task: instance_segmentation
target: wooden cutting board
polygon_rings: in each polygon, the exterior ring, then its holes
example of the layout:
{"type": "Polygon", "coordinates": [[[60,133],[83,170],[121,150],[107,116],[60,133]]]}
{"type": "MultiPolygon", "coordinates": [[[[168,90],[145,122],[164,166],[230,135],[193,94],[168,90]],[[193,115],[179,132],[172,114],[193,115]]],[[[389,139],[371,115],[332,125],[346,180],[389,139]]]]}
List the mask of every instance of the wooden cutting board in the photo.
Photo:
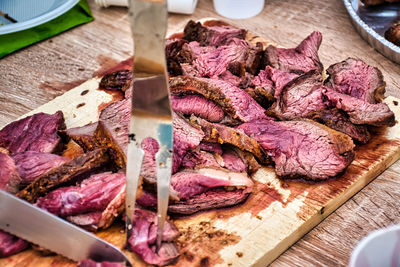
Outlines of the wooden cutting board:
{"type": "MultiPolygon", "coordinates": [[[[181,234],[176,241],[182,253],[176,266],[264,266],[271,262],[289,247],[357,192],[400,158],[400,126],[397,122],[394,127],[376,130],[370,143],[357,147],[355,160],[341,177],[318,183],[313,183],[302,181],[285,181],[277,178],[272,168],[262,168],[254,175],[255,185],[253,192],[244,204],[235,207],[204,212],[190,216],[173,219],[181,234]]],[[[98,90],[99,78],[93,78],[24,116],[40,112],[54,113],[58,110],[63,110],[67,128],[81,126],[98,120],[99,110],[108,104],[121,98],[119,94],[98,90]]],[[[61,256],[44,256],[31,249],[1,260],[0,266],[75,266],[75,263],[61,256]]],[[[125,238],[123,222],[117,221],[108,229],[97,233],[98,236],[120,248],[124,246],[125,238]]],[[[400,100],[390,96],[385,101],[398,118],[400,115],[400,100]]],[[[135,266],[146,266],[134,253],[124,250],[135,266]]],[[[266,45],[270,42],[248,32],[247,39],[252,42],[261,41],[266,45]]],[[[127,66],[126,61],[122,65],[127,66]]]]}

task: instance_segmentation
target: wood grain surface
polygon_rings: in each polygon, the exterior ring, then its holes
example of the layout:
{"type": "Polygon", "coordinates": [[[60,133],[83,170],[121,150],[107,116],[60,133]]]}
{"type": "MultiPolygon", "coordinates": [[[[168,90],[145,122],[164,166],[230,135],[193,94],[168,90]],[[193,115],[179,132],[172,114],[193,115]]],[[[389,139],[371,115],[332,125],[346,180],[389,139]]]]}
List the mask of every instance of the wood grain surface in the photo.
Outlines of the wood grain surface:
{"type": "MultiPolygon", "coordinates": [[[[47,102],[83,81],[131,55],[132,42],[125,8],[116,8],[100,9],[90,1],[91,7],[96,21],[79,27],[8,56],[0,61],[0,127],[47,102]]],[[[313,30],[318,30],[323,33],[324,39],[320,52],[320,57],[325,66],[351,56],[360,58],[368,63],[381,69],[387,83],[387,95],[400,96],[399,88],[400,80],[400,66],[388,60],[374,50],[358,36],[352,27],[343,5],[342,1],[318,1],[314,0],[298,1],[267,0],[263,12],[254,18],[247,20],[228,21],[256,33],[284,46],[294,46],[313,30]]],[[[350,254],[356,243],[365,235],[372,230],[400,222],[400,188],[399,184],[400,164],[396,163],[310,232],[272,263],[272,266],[308,266],[313,265],[343,266],[347,265],[350,254]]],[[[191,16],[179,15],[171,15],[169,19],[170,32],[180,28],[190,19],[196,19],[204,17],[219,17],[213,10],[212,1],[200,1],[195,13],[191,16]]]]}

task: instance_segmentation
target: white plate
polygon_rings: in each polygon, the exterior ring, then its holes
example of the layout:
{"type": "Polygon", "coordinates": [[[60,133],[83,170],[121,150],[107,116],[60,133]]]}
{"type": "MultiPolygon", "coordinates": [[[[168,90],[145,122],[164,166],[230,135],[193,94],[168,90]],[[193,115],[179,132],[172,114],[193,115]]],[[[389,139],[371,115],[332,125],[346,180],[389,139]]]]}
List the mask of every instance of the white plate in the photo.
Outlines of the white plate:
{"type": "Polygon", "coordinates": [[[0,16],[0,35],[19,31],[31,28],[49,21],[63,14],[69,10],[80,1],[78,0],[0,0],[0,10],[19,22],[13,23],[0,16]]]}

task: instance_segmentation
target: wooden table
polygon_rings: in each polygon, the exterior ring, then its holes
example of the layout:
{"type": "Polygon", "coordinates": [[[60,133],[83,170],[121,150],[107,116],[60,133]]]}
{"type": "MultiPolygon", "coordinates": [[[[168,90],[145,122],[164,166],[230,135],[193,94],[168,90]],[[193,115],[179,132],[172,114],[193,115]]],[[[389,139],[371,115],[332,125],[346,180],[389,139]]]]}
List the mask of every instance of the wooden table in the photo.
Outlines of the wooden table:
{"type": "MultiPolygon", "coordinates": [[[[22,115],[34,109],[105,69],[130,56],[132,52],[132,43],[126,9],[115,7],[105,9],[97,7],[93,0],[89,2],[96,21],[78,27],[60,35],[12,54],[0,60],[0,128],[22,115]]],[[[315,29],[321,31],[324,39],[319,53],[322,62],[326,66],[350,57],[357,57],[381,69],[387,83],[387,95],[400,96],[400,65],[393,63],[381,55],[363,41],[353,28],[341,0],[322,1],[316,0],[295,1],[291,0],[267,0],[263,13],[249,20],[225,20],[254,32],[286,47],[294,46],[315,29]]],[[[272,266],[302,266],[319,265],[330,266],[347,265],[352,250],[359,240],[373,230],[400,222],[400,163],[397,162],[311,231],[273,262],[272,266]]],[[[195,13],[191,16],[171,14],[169,18],[169,30],[174,31],[182,28],[188,20],[209,17],[222,18],[213,10],[212,0],[200,0],[195,13]]]]}

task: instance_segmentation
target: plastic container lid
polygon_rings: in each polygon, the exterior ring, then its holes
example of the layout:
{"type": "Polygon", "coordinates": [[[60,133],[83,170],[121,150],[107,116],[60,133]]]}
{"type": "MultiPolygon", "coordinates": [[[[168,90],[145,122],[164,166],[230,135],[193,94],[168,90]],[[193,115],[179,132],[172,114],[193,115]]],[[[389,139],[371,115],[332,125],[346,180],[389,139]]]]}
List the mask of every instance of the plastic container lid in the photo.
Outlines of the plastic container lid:
{"type": "Polygon", "coordinates": [[[63,14],[69,10],[79,2],[79,0],[0,0],[0,11],[4,12],[17,21],[17,23],[13,23],[3,17],[0,16],[0,35],[19,31],[31,28],[49,21],[63,14]]]}

